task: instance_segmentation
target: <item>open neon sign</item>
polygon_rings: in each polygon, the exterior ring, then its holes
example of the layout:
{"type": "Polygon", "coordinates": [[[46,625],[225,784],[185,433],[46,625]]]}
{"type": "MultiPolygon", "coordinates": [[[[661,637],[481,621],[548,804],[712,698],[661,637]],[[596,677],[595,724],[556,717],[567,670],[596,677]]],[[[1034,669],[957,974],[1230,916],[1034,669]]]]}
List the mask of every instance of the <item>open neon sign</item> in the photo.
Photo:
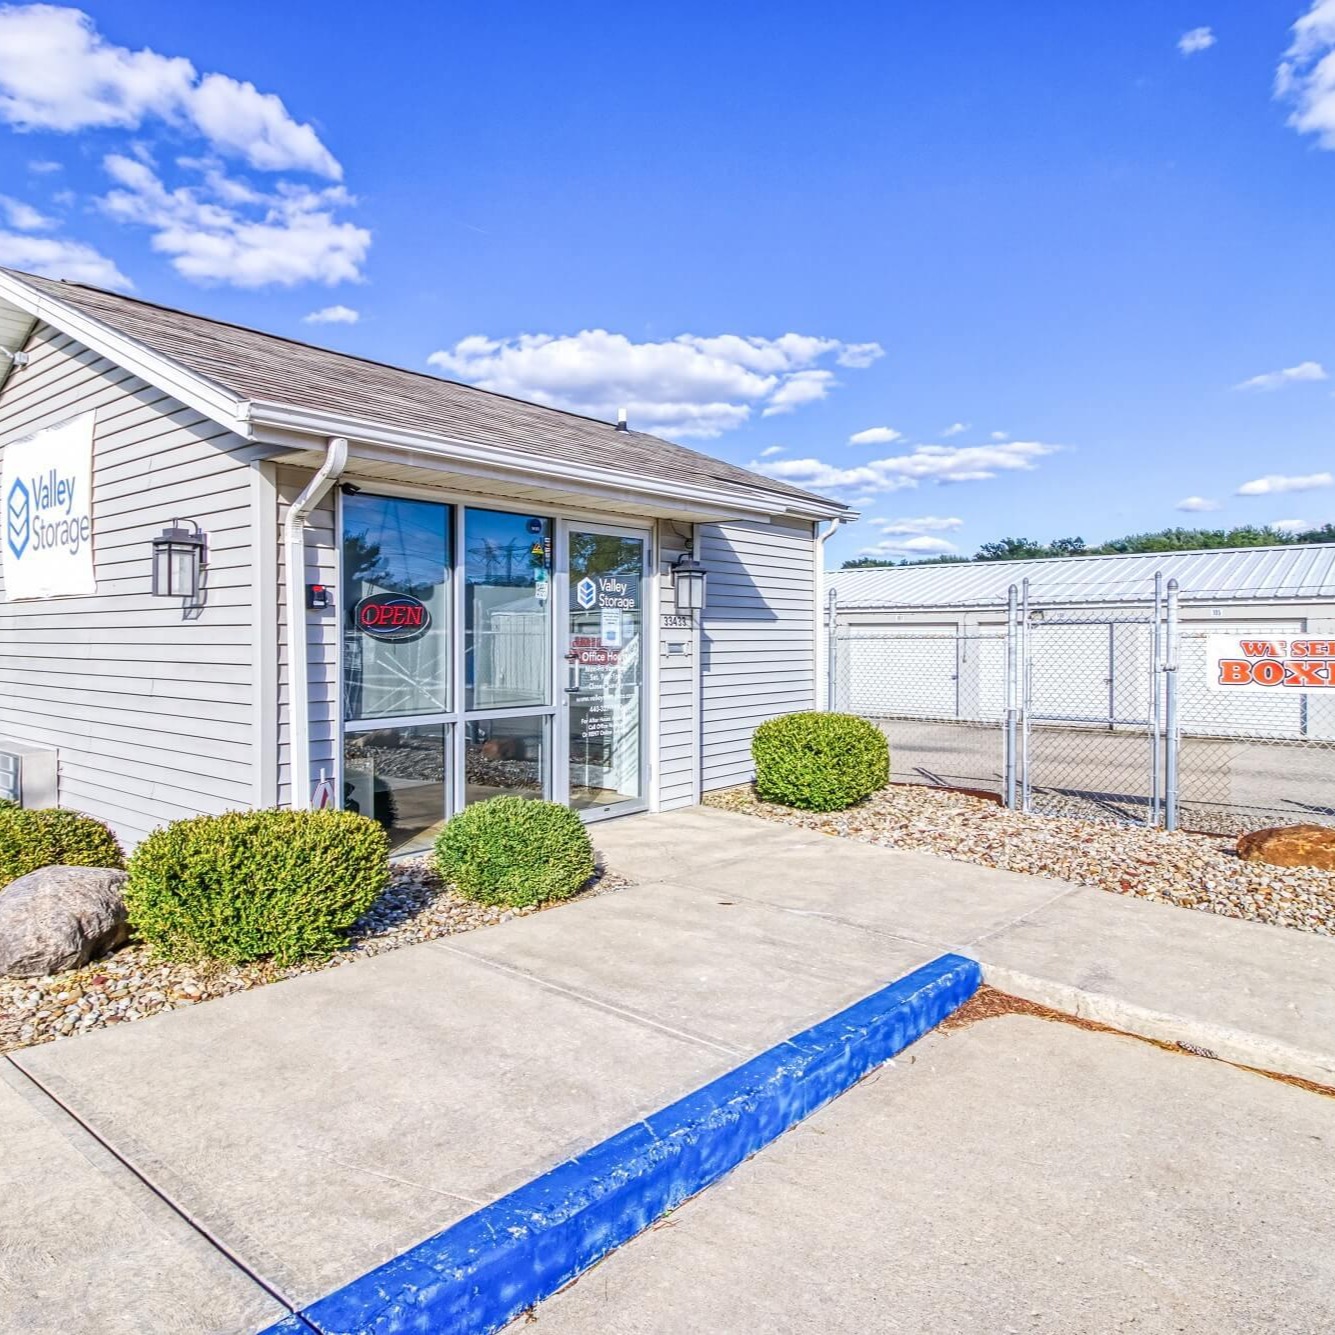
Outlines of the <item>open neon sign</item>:
{"type": "Polygon", "coordinates": [[[354,622],[360,631],[373,638],[385,641],[404,641],[414,639],[424,634],[432,626],[429,608],[420,600],[410,595],[390,594],[378,594],[363,598],[354,607],[354,622]]]}

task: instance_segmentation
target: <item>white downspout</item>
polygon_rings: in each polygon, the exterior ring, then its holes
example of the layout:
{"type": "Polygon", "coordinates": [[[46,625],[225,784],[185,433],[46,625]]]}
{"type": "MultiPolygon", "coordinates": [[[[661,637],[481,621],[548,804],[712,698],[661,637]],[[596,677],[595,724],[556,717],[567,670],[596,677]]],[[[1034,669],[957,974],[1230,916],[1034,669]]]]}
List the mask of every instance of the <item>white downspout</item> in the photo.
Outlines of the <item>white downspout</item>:
{"type": "Polygon", "coordinates": [[[814,677],[816,688],[813,709],[820,710],[828,707],[828,635],[833,632],[833,627],[825,627],[826,606],[825,545],[844,521],[840,516],[826,521],[829,527],[822,533],[817,525],[815,533],[814,554],[816,566],[815,573],[815,604],[816,632],[815,636],[816,658],[814,677]]]}
{"type": "Polygon", "coordinates": [[[348,455],[348,441],[340,436],[328,439],[325,461],[286,513],[284,525],[284,538],[288,665],[288,701],[291,747],[291,808],[297,810],[309,809],[312,801],[306,601],[305,596],[305,521],[336,483],[346,466],[348,455]]]}

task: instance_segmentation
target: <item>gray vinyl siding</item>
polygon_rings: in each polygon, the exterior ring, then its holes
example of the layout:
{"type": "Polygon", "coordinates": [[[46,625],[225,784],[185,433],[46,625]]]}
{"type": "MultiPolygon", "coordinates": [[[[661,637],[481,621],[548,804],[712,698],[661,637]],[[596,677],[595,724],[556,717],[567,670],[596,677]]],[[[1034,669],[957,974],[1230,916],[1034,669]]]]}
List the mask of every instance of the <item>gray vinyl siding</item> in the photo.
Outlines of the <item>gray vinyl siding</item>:
{"type": "Polygon", "coordinates": [[[255,452],[244,441],[48,326],[38,326],[28,344],[32,362],[9,378],[0,394],[0,462],[5,443],[94,410],[93,548],[97,593],[85,597],[7,602],[0,570],[0,738],[58,750],[60,803],[102,818],[131,846],[155,827],[178,817],[252,806],[255,714],[252,577],[251,458],[255,452]],[[197,520],[207,534],[206,600],[199,615],[186,619],[179,600],[152,597],[150,542],[174,518],[197,520]]]}
{"type": "Polygon", "coordinates": [[[813,526],[810,522],[778,521],[769,524],[745,522],[702,525],[700,531],[700,557],[708,572],[701,650],[702,790],[709,791],[746,782],[753,777],[749,746],[755,727],[766,719],[815,706],[815,563],[813,526]]]}
{"type": "MultiPolygon", "coordinates": [[[[339,691],[338,605],[321,611],[299,610],[306,619],[307,671],[310,711],[311,762],[308,783],[315,784],[322,770],[333,780],[338,773],[339,691]]],[[[277,470],[277,564],[278,746],[277,789],[279,806],[290,805],[292,793],[292,765],[287,634],[286,563],[283,529],[288,509],[314,474],[309,471],[280,466],[277,470]]],[[[333,587],[335,604],[340,594],[336,532],[336,488],[315,509],[306,521],[304,583],[320,583],[333,587]]]]}
{"type": "MultiPolygon", "coordinates": [[[[657,630],[659,671],[658,690],[658,806],[663,811],[692,805],[698,801],[699,747],[699,628],[687,631],[657,630]],[[662,646],[669,641],[685,642],[691,651],[685,656],[667,656],[662,646]]],[[[682,525],[663,523],[658,526],[660,570],[659,605],[665,615],[674,611],[671,576],[665,568],[691,549],[691,538],[681,534],[682,525]]],[[[652,627],[647,641],[654,644],[652,627]]]]}

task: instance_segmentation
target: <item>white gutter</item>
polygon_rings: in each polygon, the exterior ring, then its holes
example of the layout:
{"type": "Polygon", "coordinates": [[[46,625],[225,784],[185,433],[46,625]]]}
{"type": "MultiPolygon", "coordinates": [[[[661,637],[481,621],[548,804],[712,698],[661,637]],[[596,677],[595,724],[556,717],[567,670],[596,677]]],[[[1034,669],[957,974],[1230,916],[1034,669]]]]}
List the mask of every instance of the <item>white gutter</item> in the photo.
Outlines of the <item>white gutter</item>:
{"type": "Polygon", "coordinates": [[[833,634],[835,627],[825,625],[826,610],[825,545],[843,523],[848,522],[856,516],[830,518],[827,529],[822,533],[817,525],[814,546],[815,572],[815,613],[816,623],[815,646],[816,658],[814,678],[816,689],[815,709],[820,710],[829,709],[829,636],[833,634]]]}
{"type": "Polygon", "coordinates": [[[312,800],[307,629],[308,623],[305,600],[305,521],[336,483],[348,461],[348,440],[342,436],[328,439],[325,461],[286,513],[284,524],[285,582],[286,592],[286,628],[288,655],[288,700],[291,746],[291,807],[295,810],[309,810],[312,800]]]}
{"type": "Polygon", "coordinates": [[[482,445],[460,438],[355,419],[342,414],[327,414],[254,399],[248,405],[250,438],[262,440],[265,430],[325,436],[337,433],[370,445],[423,453],[439,460],[483,467],[494,473],[544,478],[648,496],[693,501],[764,516],[795,514],[824,518],[843,514],[842,507],[821,500],[757,491],[748,496],[733,489],[722,489],[678,479],[657,479],[587,462],[573,463],[547,458],[539,459],[521,449],[482,445]]]}

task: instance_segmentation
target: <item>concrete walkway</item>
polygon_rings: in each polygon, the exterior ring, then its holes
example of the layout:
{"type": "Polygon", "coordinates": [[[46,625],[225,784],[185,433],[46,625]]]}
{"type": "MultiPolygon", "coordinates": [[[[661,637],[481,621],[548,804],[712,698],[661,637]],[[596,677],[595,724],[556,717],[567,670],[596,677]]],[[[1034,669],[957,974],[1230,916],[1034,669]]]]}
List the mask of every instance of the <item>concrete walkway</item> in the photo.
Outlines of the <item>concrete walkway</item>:
{"type": "Polygon", "coordinates": [[[21,1331],[245,1332],[328,1293],[579,1151],[952,948],[985,961],[1002,986],[1076,990],[1071,1004],[1122,1005],[1135,1021],[1221,1036],[1335,1073],[1335,942],[855,843],[707,809],[600,825],[595,836],[609,864],[639,882],[633,888],[490,928],[10,1056],[0,1086],[0,1311],[21,1331]]]}
{"type": "Polygon", "coordinates": [[[891,942],[958,951],[982,963],[986,980],[1004,990],[1148,1037],[1193,1043],[1227,1059],[1335,1085],[1335,939],[1221,917],[1033,876],[982,868],[924,854],[895,851],[707,807],[609,824],[597,834],[604,857],[642,885],[682,882],[743,904],[855,927],[891,942]]]}

